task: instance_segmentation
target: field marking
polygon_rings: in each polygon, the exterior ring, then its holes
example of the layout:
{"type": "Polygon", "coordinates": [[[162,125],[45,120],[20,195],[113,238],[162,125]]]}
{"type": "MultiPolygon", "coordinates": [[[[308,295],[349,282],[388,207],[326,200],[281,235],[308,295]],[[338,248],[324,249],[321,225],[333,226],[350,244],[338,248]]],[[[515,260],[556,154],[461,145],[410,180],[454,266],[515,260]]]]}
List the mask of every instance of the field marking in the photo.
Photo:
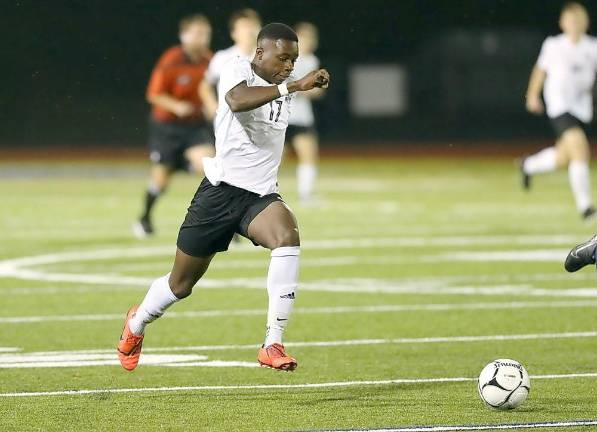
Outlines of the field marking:
{"type": "MultiPolygon", "coordinates": [[[[427,277],[405,277],[392,280],[394,284],[426,284],[436,286],[440,284],[446,286],[461,283],[487,285],[499,283],[504,284],[538,282],[551,281],[595,281],[595,274],[591,272],[581,272],[573,275],[566,273],[548,273],[544,272],[529,274],[485,274],[427,277]]],[[[110,286],[106,284],[74,287],[62,284],[48,287],[36,287],[30,286],[18,288],[14,287],[0,287],[0,295],[20,296],[27,295],[74,293],[102,292],[143,291],[147,290],[147,284],[121,285],[116,283],[110,286]]],[[[568,290],[563,289],[554,294],[552,289],[552,296],[564,296],[568,290]]],[[[581,288],[589,291],[585,291],[586,297],[591,297],[593,288],[581,288]]],[[[395,256],[381,256],[381,258],[395,259],[395,256]]],[[[576,288],[573,297],[580,296],[576,288]]],[[[260,284],[265,283],[263,279],[256,279],[260,284]]],[[[151,264],[154,269],[156,264],[151,264]]],[[[253,285],[247,288],[253,289],[253,285]]],[[[223,260],[222,264],[228,262],[223,260]]]]}
{"type": "MultiPolygon", "coordinates": [[[[492,335],[466,336],[456,336],[409,338],[365,339],[315,341],[284,342],[286,347],[321,347],[325,348],[347,346],[385,345],[398,344],[420,344],[498,341],[527,340],[558,339],[581,338],[590,338],[597,337],[597,331],[587,331],[583,332],[548,333],[528,334],[492,335]]],[[[261,346],[257,344],[231,344],[226,345],[179,346],[169,347],[145,347],[143,353],[170,352],[218,351],[233,350],[256,350],[261,346]]],[[[99,353],[113,353],[114,349],[91,349],[89,350],[57,351],[37,352],[38,356],[67,353],[94,354],[99,353]]]]}
{"type": "MultiPolygon", "coordinates": [[[[511,244],[572,244],[578,239],[574,236],[555,236],[524,235],[520,236],[467,236],[399,237],[389,238],[385,237],[354,239],[343,238],[303,241],[305,250],[316,250],[365,248],[372,247],[381,248],[429,246],[458,246],[511,244]]],[[[172,246],[120,248],[79,251],[74,251],[15,258],[0,261],[0,276],[40,280],[61,280],[57,277],[66,277],[67,281],[74,281],[65,275],[71,275],[58,273],[54,276],[48,272],[27,270],[28,267],[75,261],[84,261],[121,258],[132,258],[154,256],[173,256],[175,248],[172,246]],[[39,279],[45,277],[50,279],[39,279]]],[[[251,245],[244,244],[235,247],[235,251],[254,252],[263,252],[262,248],[256,248],[251,245]]]]}
{"type": "MultiPolygon", "coordinates": [[[[151,393],[158,392],[182,392],[205,391],[250,390],[272,390],[305,389],[334,388],[361,386],[377,386],[401,384],[440,383],[457,383],[478,381],[473,377],[440,377],[436,378],[402,378],[386,380],[348,381],[314,383],[294,384],[267,384],[245,385],[221,385],[162,387],[122,388],[88,389],[33,392],[18,392],[0,393],[0,397],[12,398],[21,397],[62,396],[77,396],[93,394],[151,393]]],[[[553,374],[543,375],[532,375],[531,380],[552,379],[597,378],[597,371],[588,373],[553,374]]]]}
{"type": "Polygon", "coordinates": [[[313,432],[438,432],[461,431],[496,430],[527,429],[563,427],[576,427],[597,425],[597,420],[571,420],[569,421],[541,422],[525,423],[472,425],[442,426],[421,426],[375,429],[341,429],[311,431],[313,432]]]}
{"type": "Polygon", "coordinates": [[[520,250],[498,251],[475,251],[455,252],[445,253],[434,256],[430,256],[425,259],[429,262],[442,261],[454,262],[452,261],[473,262],[503,262],[514,261],[518,262],[522,261],[527,262],[563,262],[569,250],[551,250],[542,249],[538,250],[520,250]]]}
{"type": "MultiPolygon", "coordinates": [[[[0,354],[0,369],[60,368],[69,367],[121,366],[114,349],[111,353],[88,353],[66,352],[52,354],[35,352],[25,353],[0,354]]],[[[140,364],[148,366],[177,367],[259,367],[256,362],[211,360],[206,355],[190,354],[144,354],[140,360],[140,364]]]]}
{"type": "MultiPolygon", "coordinates": [[[[424,304],[353,306],[321,307],[298,307],[293,310],[293,314],[333,314],[356,313],[383,313],[421,311],[428,311],[483,310],[493,309],[494,310],[556,308],[581,308],[597,306],[597,300],[585,300],[583,301],[548,301],[526,302],[486,302],[464,303],[424,304]]],[[[103,321],[122,320],[124,316],[121,312],[117,314],[89,314],[67,315],[25,316],[0,317],[0,324],[14,324],[56,322],[95,321],[103,321]]],[[[164,315],[165,318],[204,318],[242,316],[263,316],[268,312],[264,309],[225,309],[223,310],[201,310],[177,312],[171,311],[164,315]]]]}

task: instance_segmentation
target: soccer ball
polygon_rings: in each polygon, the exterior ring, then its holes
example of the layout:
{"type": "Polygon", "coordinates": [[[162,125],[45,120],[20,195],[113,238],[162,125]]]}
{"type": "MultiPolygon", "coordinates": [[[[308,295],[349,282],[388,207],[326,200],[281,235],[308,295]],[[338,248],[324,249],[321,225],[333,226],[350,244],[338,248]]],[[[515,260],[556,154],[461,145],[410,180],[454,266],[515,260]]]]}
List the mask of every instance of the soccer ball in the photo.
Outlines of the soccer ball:
{"type": "Polygon", "coordinates": [[[507,359],[498,359],[493,361],[483,368],[480,374],[478,382],[478,389],[481,399],[490,407],[497,409],[513,409],[521,405],[526,399],[530,390],[530,378],[524,366],[515,360],[507,359]]]}

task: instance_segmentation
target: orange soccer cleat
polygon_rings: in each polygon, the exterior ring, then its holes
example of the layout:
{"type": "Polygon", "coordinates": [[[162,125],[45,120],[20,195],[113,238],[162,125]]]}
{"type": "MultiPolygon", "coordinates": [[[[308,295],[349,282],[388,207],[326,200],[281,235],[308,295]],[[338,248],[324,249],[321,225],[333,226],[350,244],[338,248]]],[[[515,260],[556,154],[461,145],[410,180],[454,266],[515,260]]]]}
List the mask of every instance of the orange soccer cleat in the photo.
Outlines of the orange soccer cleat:
{"type": "Polygon", "coordinates": [[[284,346],[277,343],[275,343],[266,347],[261,347],[258,353],[258,361],[261,366],[284,371],[294,371],[297,367],[297,361],[292,357],[288,356],[285,352],[284,346]]]}
{"type": "Polygon", "coordinates": [[[131,371],[136,368],[140,358],[141,351],[144,335],[136,335],[132,333],[129,327],[129,322],[137,310],[139,306],[135,305],[128,310],[120,340],[117,347],[118,355],[121,364],[124,369],[131,371]]]}

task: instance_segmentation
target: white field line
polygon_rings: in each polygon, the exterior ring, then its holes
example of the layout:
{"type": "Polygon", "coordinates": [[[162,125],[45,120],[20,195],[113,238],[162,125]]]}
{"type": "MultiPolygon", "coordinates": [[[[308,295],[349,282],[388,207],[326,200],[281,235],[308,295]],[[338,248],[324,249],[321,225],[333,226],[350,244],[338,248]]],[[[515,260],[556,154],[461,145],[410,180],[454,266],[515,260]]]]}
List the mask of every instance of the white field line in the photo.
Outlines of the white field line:
{"type": "MultiPolygon", "coordinates": [[[[473,342],[497,341],[533,340],[556,339],[587,338],[597,337],[597,331],[586,331],[584,332],[548,333],[528,334],[492,335],[435,337],[407,338],[365,339],[318,341],[286,342],[285,347],[319,347],[323,348],[347,346],[358,346],[404,344],[462,343],[473,342]]],[[[143,353],[169,352],[190,352],[238,350],[255,350],[261,345],[253,344],[238,344],[236,345],[215,345],[160,347],[144,347],[143,353]]],[[[94,354],[113,353],[115,349],[93,349],[89,350],[63,351],[38,352],[35,354],[41,356],[52,355],[58,355],[66,353],[73,354],[94,354]]]]}
{"type": "MultiPolygon", "coordinates": [[[[575,236],[550,235],[488,236],[473,235],[469,236],[400,237],[394,238],[380,237],[376,238],[346,239],[307,240],[303,242],[303,249],[311,250],[346,249],[375,247],[380,248],[391,247],[461,246],[506,245],[525,245],[529,244],[544,245],[570,245],[579,239],[575,236]]],[[[24,267],[74,261],[85,261],[106,259],[144,257],[153,256],[174,256],[175,246],[164,246],[121,248],[66,252],[24,257],[0,261],[0,274],[19,268],[24,267]]],[[[244,244],[234,248],[238,252],[261,252],[264,250],[248,244],[244,244]]]]}
{"type": "MultiPolygon", "coordinates": [[[[47,368],[78,367],[115,366],[119,367],[120,363],[114,352],[110,353],[79,353],[66,351],[66,352],[42,355],[36,352],[24,353],[0,354],[0,369],[47,368]]],[[[140,363],[147,366],[178,367],[258,367],[257,362],[210,360],[206,355],[188,354],[144,354],[140,359],[140,363]]]]}
{"type": "MultiPolygon", "coordinates": [[[[457,286],[450,286],[443,283],[441,278],[434,280],[426,278],[419,282],[414,279],[410,279],[405,281],[367,278],[353,278],[349,279],[331,279],[301,282],[300,291],[355,293],[415,294],[426,295],[433,295],[437,294],[470,296],[474,295],[485,296],[499,296],[503,295],[541,297],[564,297],[593,298],[597,297],[597,287],[562,289],[537,288],[530,284],[511,284],[493,285],[485,283],[457,286]]],[[[147,288],[153,282],[153,278],[143,278],[103,275],[63,274],[52,274],[27,270],[23,270],[18,272],[24,278],[56,282],[70,282],[117,286],[138,286],[147,288]]],[[[236,278],[232,279],[201,279],[195,289],[252,289],[262,290],[266,287],[265,278],[236,278]]]]}
{"type": "MultiPolygon", "coordinates": [[[[178,392],[211,391],[250,390],[274,390],[301,389],[339,388],[361,386],[377,386],[403,384],[438,383],[449,383],[472,382],[478,378],[466,377],[440,377],[438,378],[423,378],[357,381],[348,381],[313,383],[295,384],[271,384],[237,385],[190,386],[168,387],[122,388],[88,389],[33,392],[20,392],[0,393],[0,397],[29,397],[52,396],[76,396],[94,394],[152,393],[157,392],[178,392]]],[[[552,379],[597,378],[597,372],[589,373],[554,374],[544,375],[531,375],[532,380],[552,379]]]]}
{"type": "MultiPolygon", "coordinates": [[[[321,307],[298,307],[294,309],[293,314],[334,314],[357,313],[383,313],[421,311],[430,311],[481,310],[535,309],[548,308],[588,308],[597,306],[597,300],[583,300],[579,301],[548,301],[526,302],[486,302],[464,303],[420,304],[353,306],[321,307]]],[[[116,314],[90,314],[68,315],[22,316],[0,317],[0,324],[11,324],[57,322],[90,321],[101,321],[122,320],[124,315],[120,313],[116,314]]],[[[206,310],[177,312],[173,311],[166,314],[165,318],[200,318],[246,316],[262,316],[266,314],[266,309],[225,309],[223,310],[206,310]]]]}
{"type": "MultiPolygon", "coordinates": [[[[595,281],[595,274],[591,272],[580,272],[573,275],[563,272],[561,273],[506,274],[483,274],[452,276],[424,277],[412,277],[393,279],[394,284],[415,283],[420,285],[427,284],[448,286],[458,283],[490,285],[498,283],[503,284],[538,282],[551,281],[595,281]]],[[[77,287],[61,285],[45,287],[35,287],[31,286],[18,288],[12,287],[0,288],[0,295],[27,295],[50,294],[75,293],[123,291],[138,291],[147,289],[147,284],[122,285],[116,284],[110,285],[81,286],[77,287]]],[[[157,269],[155,265],[148,263],[147,268],[157,269]]],[[[388,261],[396,257],[384,256],[382,258],[388,258],[388,261]]],[[[256,279],[261,285],[264,279],[256,279]]],[[[557,290],[565,295],[566,290],[557,290]]],[[[591,291],[595,288],[585,288],[591,291]]],[[[267,260],[259,260],[267,263],[267,260]]],[[[359,258],[354,256],[355,260],[359,258]]],[[[245,279],[251,281],[253,279],[245,279]]]]}
{"type": "Polygon", "coordinates": [[[504,430],[531,429],[552,428],[580,427],[597,425],[597,420],[571,420],[569,421],[541,422],[525,423],[473,425],[439,426],[419,426],[392,428],[374,429],[357,429],[317,431],[312,432],[439,432],[462,431],[504,430]]]}

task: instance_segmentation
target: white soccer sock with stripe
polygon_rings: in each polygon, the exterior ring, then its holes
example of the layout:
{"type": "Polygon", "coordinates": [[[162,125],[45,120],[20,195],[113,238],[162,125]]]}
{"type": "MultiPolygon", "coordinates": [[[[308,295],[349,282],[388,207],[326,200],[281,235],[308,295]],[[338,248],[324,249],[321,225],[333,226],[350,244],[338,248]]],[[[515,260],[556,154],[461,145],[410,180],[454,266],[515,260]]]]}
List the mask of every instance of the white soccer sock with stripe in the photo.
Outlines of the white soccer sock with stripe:
{"type": "Polygon", "coordinates": [[[267,326],[267,331],[264,346],[268,346],[274,343],[282,343],[282,335],[284,331],[294,304],[298,284],[300,246],[292,246],[290,247],[282,247],[272,250],[270,263],[267,280],[267,287],[269,299],[267,326]]]}
{"type": "Polygon", "coordinates": [[[317,174],[317,167],[313,164],[307,163],[309,164],[299,164],[297,167],[297,177],[298,193],[300,198],[305,199],[309,198],[313,193],[315,185],[317,174]]]}
{"type": "Polygon", "coordinates": [[[575,161],[570,162],[568,169],[569,181],[574,197],[578,211],[582,213],[588,209],[592,204],[590,184],[589,164],[588,161],[575,160],[575,161]]]}
{"type": "Polygon", "coordinates": [[[531,175],[549,172],[556,170],[557,167],[556,162],[556,147],[549,147],[533,155],[526,158],[524,162],[523,169],[525,173],[531,175]]]}
{"type": "Polygon", "coordinates": [[[145,326],[163,315],[167,308],[179,300],[173,293],[168,282],[171,273],[168,274],[155,280],[151,285],[143,301],[135,314],[129,322],[129,329],[135,334],[139,335],[144,333],[145,326]]]}

